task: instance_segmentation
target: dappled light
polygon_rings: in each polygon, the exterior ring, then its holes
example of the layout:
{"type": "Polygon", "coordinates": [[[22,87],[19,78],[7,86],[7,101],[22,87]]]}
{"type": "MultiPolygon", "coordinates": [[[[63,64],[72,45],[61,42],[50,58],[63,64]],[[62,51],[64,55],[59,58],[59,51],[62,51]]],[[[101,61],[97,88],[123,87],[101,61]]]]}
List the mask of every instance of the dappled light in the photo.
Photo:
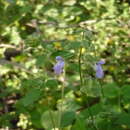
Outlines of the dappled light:
{"type": "Polygon", "coordinates": [[[0,82],[0,130],[130,130],[130,4],[129,0],[1,0],[0,3],[0,82]]]}

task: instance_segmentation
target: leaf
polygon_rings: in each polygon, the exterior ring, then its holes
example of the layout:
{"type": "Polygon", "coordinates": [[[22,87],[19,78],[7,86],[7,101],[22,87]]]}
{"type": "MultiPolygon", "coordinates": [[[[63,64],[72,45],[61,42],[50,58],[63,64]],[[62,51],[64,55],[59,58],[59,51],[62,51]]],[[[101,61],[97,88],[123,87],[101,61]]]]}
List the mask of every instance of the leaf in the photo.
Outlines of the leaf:
{"type": "Polygon", "coordinates": [[[35,58],[37,58],[36,63],[38,67],[43,67],[45,65],[46,61],[46,56],[44,55],[40,55],[35,58]]]}
{"type": "Polygon", "coordinates": [[[56,89],[58,85],[58,81],[55,79],[48,79],[45,84],[46,87],[50,87],[52,90],[52,88],[56,89]]]}
{"type": "Polygon", "coordinates": [[[117,125],[113,125],[113,120],[111,119],[112,120],[104,119],[100,118],[100,120],[98,117],[97,121],[98,119],[98,124],[97,122],[98,126],[97,125],[98,129],[103,130],[122,130],[122,128],[121,128],[117,125]]]}
{"type": "Polygon", "coordinates": [[[67,111],[63,113],[62,116],[61,123],[61,127],[65,127],[71,125],[73,122],[75,118],[75,112],[71,111],[67,111]]]}
{"type": "Polygon", "coordinates": [[[68,49],[79,49],[81,45],[81,42],[75,41],[74,42],[70,42],[66,47],[68,49]]]}
{"type": "Polygon", "coordinates": [[[54,128],[54,125],[57,129],[58,125],[58,120],[59,114],[58,116],[58,111],[57,111],[47,110],[49,111],[45,111],[42,116],[41,121],[42,126],[46,129],[48,130],[52,130],[50,129],[54,128]]]}
{"type": "Polygon", "coordinates": [[[35,111],[30,112],[31,118],[31,120],[34,126],[38,127],[36,128],[41,128],[42,126],[41,125],[41,121],[38,119],[41,117],[41,113],[35,110],[35,111]]]}
{"type": "Polygon", "coordinates": [[[110,83],[103,85],[103,90],[105,97],[112,98],[119,96],[119,89],[115,83],[110,83]]]}
{"type": "Polygon", "coordinates": [[[122,96],[123,94],[123,98],[128,99],[130,99],[130,85],[124,85],[123,87],[122,85],[121,92],[122,96]]]}
{"type": "Polygon", "coordinates": [[[72,58],[74,55],[74,53],[67,51],[57,51],[53,53],[52,54],[53,57],[60,56],[61,56],[66,59],[72,58]]]}
{"type": "Polygon", "coordinates": [[[21,99],[22,102],[24,106],[28,106],[32,104],[40,98],[41,92],[39,89],[32,89],[31,91],[26,94],[24,98],[21,99]]]}
{"type": "Polygon", "coordinates": [[[69,97],[65,99],[63,105],[63,109],[69,111],[73,111],[71,110],[75,111],[79,109],[80,107],[81,106],[77,104],[74,99],[73,99],[69,97]]]}
{"type": "Polygon", "coordinates": [[[71,130],[86,130],[86,121],[85,120],[81,118],[77,118],[76,121],[71,130]]]}
{"type": "Polygon", "coordinates": [[[87,94],[89,96],[93,97],[97,97],[101,95],[100,85],[98,81],[97,83],[97,81],[90,78],[91,79],[86,79],[85,87],[84,85],[81,89],[82,92],[87,94]]]}
{"type": "Polygon", "coordinates": [[[79,72],[79,69],[78,64],[72,63],[70,63],[67,69],[68,72],[73,72],[71,73],[79,72]]]}
{"type": "Polygon", "coordinates": [[[38,87],[43,86],[43,82],[44,83],[40,78],[33,78],[28,80],[24,80],[23,79],[22,84],[21,86],[25,88],[29,88],[30,89],[32,87],[40,88],[38,87]]]}
{"type": "Polygon", "coordinates": [[[93,105],[93,106],[88,109],[88,108],[81,112],[81,115],[85,118],[87,118],[91,116],[92,114],[93,116],[99,114],[101,112],[102,112],[103,109],[101,103],[100,103],[93,105]]]}
{"type": "Polygon", "coordinates": [[[122,125],[128,125],[126,126],[130,127],[130,114],[125,113],[121,113],[118,117],[118,121],[117,119],[116,123],[122,125]]]}

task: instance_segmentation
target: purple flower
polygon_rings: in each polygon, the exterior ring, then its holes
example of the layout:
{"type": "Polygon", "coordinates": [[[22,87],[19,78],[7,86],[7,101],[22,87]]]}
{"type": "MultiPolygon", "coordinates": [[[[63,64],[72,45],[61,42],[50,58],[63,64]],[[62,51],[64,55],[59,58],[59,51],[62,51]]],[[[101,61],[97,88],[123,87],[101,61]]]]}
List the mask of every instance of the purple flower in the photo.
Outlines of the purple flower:
{"type": "Polygon", "coordinates": [[[65,65],[63,58],[61,56],[57,56],[56,59],[57,63],[55,64],[53,68],[56,75],[57,74],[58,75],[62,73],[63,71],[64,63],[65,65]]]}
{"type": "Polygon", "coordinates": [[[100,61],[96,63],[98,64],[102,65],[100,64],[105,64],[105,61],[104,60],[100,60],[100,61]]]}
{"type": "Polygon", "coordinates": [[[104,77],[104,73],[101,65],[106,63],[105,62],[105,61],[100,60],[100,61],[96,63],[95,67],[96,73],[96,77],[100,79],[104,77]]]}

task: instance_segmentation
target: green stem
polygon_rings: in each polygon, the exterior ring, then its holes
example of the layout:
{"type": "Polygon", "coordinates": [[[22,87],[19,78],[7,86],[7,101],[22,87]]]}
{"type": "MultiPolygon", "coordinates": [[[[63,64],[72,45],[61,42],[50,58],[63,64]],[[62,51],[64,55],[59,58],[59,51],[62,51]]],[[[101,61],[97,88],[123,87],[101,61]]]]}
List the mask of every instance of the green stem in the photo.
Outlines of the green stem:
{"type": "Polygon", "coordinates": [[[102,97],[103,99],[105,97],[102,85],[101,81],[99,79],[100,86],[102,97]]]}
{"type": "Polygon", "coordinates": [[[61,101],[59,113],[59,130],[62,130],[61,126],[61,122],[63,109],[62,105],[63,107],[64,94],[64,86],[62,86],[61,95],[61,101]]]}
{"type": "Polygon", "coordinates": [[[79,61],[78,59],[79,65],[79,69],[80,81],[80,85],[81,83],[80,87],[83,86],[83,81],[81,68],[81,63],[82,51],[82,47],[80,47],[79,54],[79,61]]]}
{"type": "MultiPolygon", "coordinates": [[[[79,68],[80,82],[80,88],[83,86],[84,82],[83,83],[82,70],[81,60],[82,56],[82,47],[80,47],[79,54],[79,61],[78,59],[79,64],[79,68]]],[[[94,118],[90,109],[90,106],[88,100],[87,101],[88,111],[90,116],[93,123],[93,127],[95,130],[99,130],[98,129],[95,125],[94,120],[94,118]]],[[[86,95],[86,99],[88,97],[87,94],[82,92],[82,93],[86,95]]]]}
{"type": "Polygon", "coordinates": [[[64,82],[65,78],[65,67],[64,69],[62,83],[63,85],[61,89],[61,102],[59,110],[59,130],[62,130],[61,125],[62,116],[63,108],[64,95],[65,83],[64,85],[65,80],[64,82]]]}
{"type": "MultiPolygon", "coordinates": [[[[88,107],[87,110],[88,108],[88,112],[91,118],[93,124],[93,128],[96,130],[98,130],[98,129],[95,124],[93,115],[92,114],[88,100],[86,100],[86,103],[88,107]]],[[[87,94],[82,92],[82,94],[86,95],[86,99],[88,96],[87,94]]]]}
{"type": "Polygon", "coordinates": [[[118,104],[121,111],[121,96],[119,91],[118,93],[118,104]]]}

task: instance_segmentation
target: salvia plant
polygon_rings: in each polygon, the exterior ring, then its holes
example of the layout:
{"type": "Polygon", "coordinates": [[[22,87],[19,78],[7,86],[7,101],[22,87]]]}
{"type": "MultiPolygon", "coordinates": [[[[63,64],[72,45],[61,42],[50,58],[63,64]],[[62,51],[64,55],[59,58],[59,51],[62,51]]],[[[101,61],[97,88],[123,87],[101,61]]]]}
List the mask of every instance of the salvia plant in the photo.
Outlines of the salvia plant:
{"type": "Polygon", "coordinates": [[[130,130],[130,57],[130,28],[130,4],[129,0],[0,0],[0,83],[0,130],[130,130]]]}

